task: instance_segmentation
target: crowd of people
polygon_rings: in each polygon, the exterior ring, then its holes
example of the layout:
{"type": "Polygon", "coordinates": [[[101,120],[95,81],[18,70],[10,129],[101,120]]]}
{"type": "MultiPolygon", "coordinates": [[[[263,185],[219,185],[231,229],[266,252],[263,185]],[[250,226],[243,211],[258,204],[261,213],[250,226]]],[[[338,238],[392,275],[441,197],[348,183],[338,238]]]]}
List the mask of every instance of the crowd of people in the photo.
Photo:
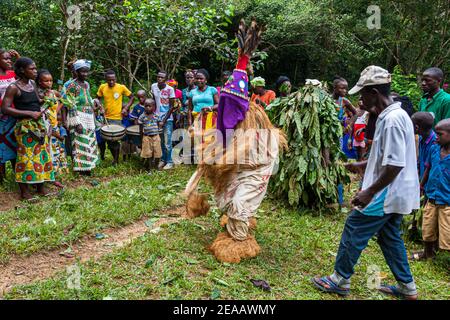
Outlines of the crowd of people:
{"type": "MultiPolygon", "coordinates": [[[[112,155],[114,164],[118,164],[121,153],[125,162],[138,150],[147,170],[159,169],[168,170],[174,168],[172,135],[175,129],[187,129],[192,127],[196,130],[224,129],[224,122],[218,123],[218,115],[224,113],[218,99],[232,75],[227,70],[221,75],[222,86],[216,87],[209,85],[210,75],[206,69],[188,70],[184,73],[185,89],[179,90],[177,81],[169,78],[167,72],[159,71],[150,91],[140,90],[135,94],[123,84],[118,84],[114,70],[105,71],[105,83],[99,87],[95,97],[91,97],[91,90],[88,80],[91,62],[83,59],[74,61],[68,65],[72,76],[59,91],[53,89],[53,78],[48,70],[38,70],[32,59],[20,56],[16,51],[0,49],[0,179],[5,178],[7,161],[12,164],[22,199],[32,199],[30,185],[35,185],[37,194],[48,195],[43,183],[50,182],[59,187],[64,187],[56,178],[69,170],[69,156],[72,170],[87,176],[105,156],[107,146],[112,155]],[[138,125],[141,139],[138,144],[127,136],[119,142],[102,138],[101,129],[104,125],[117,125],[125,128],[138,125]]],[[[313,282],[320,290],[347,295],[354,266],[370,238],[377,234],[382,251],[400,286],[383,287],[384,292],[413,299],[418,297],[400,231],[402,216],[420,208],[420,192],[424,197],[423,234],[424,250],[409,257],[414,260],[434,257],[437,250],[450,251],[450,95],[441,88],[444,77],[442,70],[432,67],[423,72],[421,83],[424,94],[415,113],[409,100],[391,91],[391,74],[380,67],[370,66],[363,71],[357,85],[348,92],[348,81],[340,77],[334,78],[332,96],[336,103],[336,115],[342,126],[341,149],[347,158],[357,160],[347,165],[348,170],[359,173],[365,172],[360,191],[352,201],[355,206],[345,225],[336,261],[334,273],[328,277],[314,278],[313,282]],[[354,106],[347,96],[360,92],[359,102],[354,106]]],[[[276,83],[276,92],[268,89],[262,76],[251,79],[252,95],[245,97],[265,110],[277,98],[288,97],[292,86],[288,77],[280,76],[276,83]]],[[[342,184],[338,189],[340,204],[344,202],[342,184]]],[[[239,88],[234,88],[235,94],[239,95],[239,88]]]]}
{"type": "Polygon", "coordinates": [[[334,267],[334,272],[329,276],[311,278],[313,283],[320,290],[345,296],[350,293],[350,280],[359,257],[372,237],[376,237],[386,261],[398,283],[397,285],[382,285],[378,288],[381,292],[405,299],[414,300],[418,299],[417,288],[411,272],[408,260],[419,260],[433,258],[438,250],[449,253],[450,248],[450,96],[441,87],[444,77],[442,70],[438,68],[430,68],[424,71],[421,80],[421,86],[424,93],[418,107],[419,111],[412,114],[409,101],[391,92],[391,76],[387,70],[376,66],[369,66],[363,71],[357,84],[348,94],[360,93],[360,100],[356,108],[346,99],[348,84],[343,78],[337,78],[334,82],[334,96],[336,100],[338,116],[344,128],[341,149],[349,158],[355,156],[359,161],[346,164],[347,169],[355,173],[364,173],[361,188],[352,201],[354,208],[345,223],[334,267]],[[408,258],[401,234],[402,218],[423,206],[422,236],[425,250],[414,253],[408,258]],[[349,154],[353,150],[357,152],[353,155],[349,154]]]}

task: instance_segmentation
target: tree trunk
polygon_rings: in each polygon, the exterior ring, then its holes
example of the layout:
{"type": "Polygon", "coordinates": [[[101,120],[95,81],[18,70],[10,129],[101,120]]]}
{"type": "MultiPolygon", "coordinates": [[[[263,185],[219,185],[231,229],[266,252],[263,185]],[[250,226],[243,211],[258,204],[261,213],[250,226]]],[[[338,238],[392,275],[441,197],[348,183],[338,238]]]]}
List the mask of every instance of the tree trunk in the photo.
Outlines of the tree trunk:
{"type": "Polygon", "coordinates": [[[149,56],[147,53],[146,58],[146,63],[147,79],[147,88],[149,92],[151,89],[151,84],[150,73],[149,60],[149,56]]]}
{"type": "Polygon", "coordinates": [[[61,58],[61,69],[60,80],[64,82],[65,70],[65,63],[68,47],[70,40],[70,33],[69,33],[66,38],[64,44],[62,53],[61,58]]]}
{"type": "MultiPolygon", "coordinates": [[[[65,63],[68,47],[70,40],[70,30],[67,29],[67,35],[62,48],[61,61],[60,59],[61,65],[60,64],[61,67],[60,80],[64,82],[65,70],[65,63]]],[[[64,16],[65,25],[67,25],[67,18],[68,20],[66,4],[62,3],[60,5],[60,9],[62,12],[63,18],[64,16]]],[[[65,28],[61,29],[64,30],[61,32],[64,32],[65,28]]],[[[60,86],[61,90],[62,86],[60,86]]]]}
{"type": "Polygon", "coordinates": [[[128,74],[128,82],[130,90],[132,90],[133,83],[134,79],[134,76],[132,70],[132,63],[130,50],[130,46],[128,41],[126,41],[126,56],[125,58],[127,59],[126,63],[128,74]]]}

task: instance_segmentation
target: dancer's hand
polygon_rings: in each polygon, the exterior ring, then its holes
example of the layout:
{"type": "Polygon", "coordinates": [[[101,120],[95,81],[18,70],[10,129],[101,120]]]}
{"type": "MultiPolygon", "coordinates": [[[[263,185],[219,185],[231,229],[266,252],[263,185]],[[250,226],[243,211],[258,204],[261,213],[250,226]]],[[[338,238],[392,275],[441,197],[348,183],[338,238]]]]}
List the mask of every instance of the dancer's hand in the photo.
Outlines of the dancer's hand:
{"type": "Polygon", "coordinates": [[[78,134],[82,134],[83,130],[83,126],[80,124],[76,126],[75,129],[78,134]]]}

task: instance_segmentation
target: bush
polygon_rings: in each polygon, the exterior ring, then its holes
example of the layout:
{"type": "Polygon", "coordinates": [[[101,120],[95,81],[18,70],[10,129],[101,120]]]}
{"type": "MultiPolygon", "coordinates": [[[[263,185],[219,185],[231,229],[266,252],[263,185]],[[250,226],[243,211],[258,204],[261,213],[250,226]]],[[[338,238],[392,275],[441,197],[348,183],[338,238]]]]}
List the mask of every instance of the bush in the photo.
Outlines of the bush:
{"type": "Polygon", "coordinates": [[[396,92],[401,96],[405,96],[409,97],[412,102],[414,106],[414,111],[417,111],[419,102],[422,96],[422,92],[418,84],[416,76],[412,74],[404,74],[404,73],[401,67],[397,65],[394,69],[392,76],[392,91],[396,92]]]}

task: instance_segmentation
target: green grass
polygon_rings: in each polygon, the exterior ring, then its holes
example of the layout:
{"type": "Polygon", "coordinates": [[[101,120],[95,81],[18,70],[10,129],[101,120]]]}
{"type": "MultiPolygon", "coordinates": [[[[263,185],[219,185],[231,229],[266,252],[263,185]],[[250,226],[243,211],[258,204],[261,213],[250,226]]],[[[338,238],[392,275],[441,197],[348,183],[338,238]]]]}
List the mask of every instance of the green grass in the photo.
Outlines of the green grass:
{"type": "MultiPolygon", "coordinates": [[[[106,159],[99,164],[92,172],[92,177],[94,178],[117,177],[135,174],[141,172],[143,168],[142,165],[142,160],[138,156],[134,156],[125,162],[121,160],[117,166],[112,166],[112,157],[108,151],[106,154],[106,159]]],[[[12,168],[9,161],[6,166],[6,172],[7,170],[6,178],[2,186],[0,184],[0,192],[13,192],[18,191],[18,188],[12,168]]],[[[67,182],[72,182],[80,179],[80,175],[71,171],[56,178],[58,181],[67,182]]]]}
{"type": "MultiPolygon", "coordinates": [[[[331,273],[342,229],[347,213],[343,212],[333,215],[315,215],[280,207],[276,200],[267,199],[259,211],[257,239],[262,248],[260,256],[235,265],[219,263],[206,249],[220,230],[218,223],[219,213],[214,208],[208,217],[182,221],[165,227],[159,234],[147,233],[130,244],[98,260],[81,264],[81,290],[68,289],[66,283],[68,276],[64,271],[50,279],[24,286],[14,288],[5,298],[10,299],[123,299],[226,299],[341,299],[334,295],[323,294],[312,287],[310,277],[317,275],[327,275],[331,273]],[[249,279],[265,279],[271,286],[272,292],[265,292],[253,286],[249,279]]],[[[411,263],[421,299],[450,299],[449,269],[443,264],[428,261],[411,263]]],[[[367,249],[363,252],[352,281],[352,295],[347,299],[386,299],[386,297],[367,287],[368,266],[377,265],[382,273],[386,273],[388,282],[394,282],[377,244],[372,239],[367,249]]],[[[88,219],[96,219],[94,215],[88,219]]]]}
{"type": "Polygon", "coordinates": [[[0,213],[0,262],[6,262],[12,254],[30,254],[40,250],[56,248],[62,245],[68,245],[85,235],[100,231],[105,228],[126,225],[150,213],[154,210],[169,206],[183,188],[192,171],[183,166],[169,172],[154,172],[151,176],[143,172],[139,174],[139,166],[130,163],[115,167],[105,167],[98,170],[95,177],[86,179],[93,183],[97,177],[103,177],[112,176],[120,173],[119,177],[95,186],[83,186],[61,192],[59,196],[42,200],[36,204],[24,203],[17,209],[0,213]]]}

